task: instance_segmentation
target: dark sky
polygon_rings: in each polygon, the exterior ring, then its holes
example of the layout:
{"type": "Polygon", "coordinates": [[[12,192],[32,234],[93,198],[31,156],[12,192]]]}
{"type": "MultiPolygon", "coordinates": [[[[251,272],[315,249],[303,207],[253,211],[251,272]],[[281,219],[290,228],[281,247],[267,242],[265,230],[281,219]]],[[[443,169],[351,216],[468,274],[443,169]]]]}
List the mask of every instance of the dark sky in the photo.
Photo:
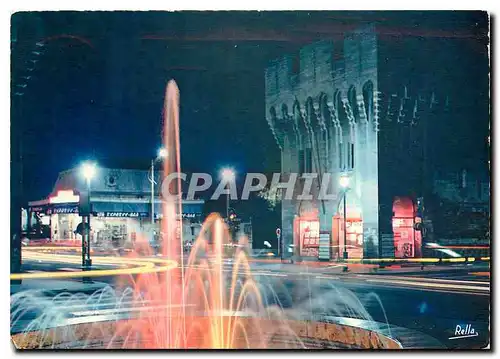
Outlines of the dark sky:
{"type": "MultiPolygon", "coordinates": [[[[375,22],[383,36],[441,38],[448,38],[469,54],[464,63],[457,59],[451,64],[462,74],[456,88],[476,86],[474,70],[470,70],[470,64],[485,64],[484,35],[488,28],[484,14],[460,12],[410,13],[359,12],[349,13],[315,13],[209,12],[203,13],[111,12],[48,12],[44,13],[18,13],[12,17],[12,81],[14,92],[22,91],[24,96],[13,96],[12,119],[13,131],[20,130],[22,147],[23,199],[30,200],[45,197],[51,189],[59,171],[78,165],[83,159],[92,158],[104,163],[128,160],[138,161],[146,166],[160,144],[161,112],[166,81],[174,77],[181,91],[181,129],[182,165],[190,171],[216,172],[221,166],[232,165],[238,172],[255,171],[279,171],[280,154],[265,120],[264,107],[264,68],[269,61],[283,54],[295,51],[305,44],[324,38],[339,38],[343,32],[369,22],[375,22]],[[36,46],[38,40],[47,44],[42,48],[36,46]],[[31,52],[42,50],[40,56],[31,52]]],[[[456,121],[487,121],[484,116],[488,98],[483,75],[479,95],[470,100],[470,112],[456,121]]],[[[485,146],[478,146],[478,156],[484,154],[485,146]]],[[[468,100],[459,96],[458,104],[468,100]]]]}

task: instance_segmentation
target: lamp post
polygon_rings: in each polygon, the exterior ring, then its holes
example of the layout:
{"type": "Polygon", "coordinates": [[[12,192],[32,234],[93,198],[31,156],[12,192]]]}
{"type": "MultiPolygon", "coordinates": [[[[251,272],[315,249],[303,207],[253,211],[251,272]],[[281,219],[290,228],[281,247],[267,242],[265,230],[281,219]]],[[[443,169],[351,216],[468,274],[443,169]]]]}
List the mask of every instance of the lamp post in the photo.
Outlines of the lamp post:
{"type": "Polygon", "coordinates": [[[347,244],[346,222],[346,217],[347,212],[346,201],[347,192],[349,188],[349,177],[343,174],[340,178],[339,183],[341,187],[342,189],[343,187],[343,229],[344,245],[343,258],[344,260],[348,259],[347,244]]]}
{"type": "Polygon", "coordinates": [[[162,147],[158,150],[157,157],[151,160],[151,176],[150,180],[151,184],[151,224],[154,225],[154,191],[154,185],[156,184],[154,180],[154,167],[156,162],[166,157],[168,153],[166,149],[162,147]]]}
{"type": "MultiPolygon", "coordinates": [[[[235,178],[235,171],[229,168],[226,168],[221,171],[221,176],[223,180],[228,181],[233,181],[235,178]]],[[[226,220],[229,220],[229,210],[230,198],[230,194],[228,191],[226,198],[226,220]]]]}
{"type": "Polygon", "coordinates": [[[81,168],[82,174],[85,179],[87,188],[87,206],[88,212],[87,216],[82,216],[83,227],[82,230],[82,266],[85,270],[89,270],[91,266],[90,249],[90,227],[91,205],[91,180],[95,175],[96,171],[96,167],[95,163],[86,162],[83,163],[81,168]]]}

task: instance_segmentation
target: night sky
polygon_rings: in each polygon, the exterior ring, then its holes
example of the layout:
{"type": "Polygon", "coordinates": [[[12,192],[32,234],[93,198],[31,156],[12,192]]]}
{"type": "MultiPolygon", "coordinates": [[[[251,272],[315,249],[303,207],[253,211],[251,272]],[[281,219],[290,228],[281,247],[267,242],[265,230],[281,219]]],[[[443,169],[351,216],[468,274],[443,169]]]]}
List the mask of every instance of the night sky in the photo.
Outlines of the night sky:
{"type": "Polygon", "coordinates": [[[365,23],[375,22],[386,36],[418,36],[426,38],[448,38],[464,51],[464,57],[454,58],[449,65],[456,72],[454,88],[470,90],[454,93],[455,102],[465,109],[451,128],[460,128],[474,139],[475,146],[468,149],[471,158],[483,163],[487,153],[484,139],[488,126],[488,90],[486,41],[487,24],[485,14],[460,12],[450,13],[388,13],[380,12],[350,13],[268,13],[222,12],[218,13],[92,12],[49,12],[45,13],[18,13],[12,17],[12,77],[13,93],[22,90],[24,96],[12,96],[12,129],[21,131],[22,159],[22,196],[25,201],[44,198],[51,190],[59,172],[77,165],[88,157],[106,165],[126,162],[145,168],[159,146],[161,139],[161,112],[166,82],[172,78],[177,81],[181,94],[181,155],[183,167],[189,171],[216,173],[222,166],[231,165],[240,173],[251,171],[280,171],[280,154],[265,119],[264,69],[269,61],[281,55],[295,51],[305,44],[325,38],[336,39],[344,32],[365,23]],[[41,49],[36,46],[36,41],[44,41],[47,45],[41,49]],[[30,53],[42,49],[40,56],[30,53]],[[28,84],[24,89],[17,84],[28,84]],[[33,66],[31,59],[39,60],[33,66]]]}

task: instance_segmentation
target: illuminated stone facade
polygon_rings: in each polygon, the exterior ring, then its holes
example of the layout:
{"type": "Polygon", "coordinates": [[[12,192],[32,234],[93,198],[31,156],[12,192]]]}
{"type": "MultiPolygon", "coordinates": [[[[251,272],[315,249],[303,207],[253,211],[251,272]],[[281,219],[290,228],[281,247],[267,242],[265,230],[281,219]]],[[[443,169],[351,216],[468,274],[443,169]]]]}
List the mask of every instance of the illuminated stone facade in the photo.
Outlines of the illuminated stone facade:
{"type": "MultiPolygon", "coordinates": [[[[426,158],[427,122],[447,112],[447,102],[444,95],[438,101],[438,95],[427,87],[422,79],[426,69],[401,62],[401,54],[412,56],[406,43],[381,41],[374,26],[368,26],[344,35],[343,40],[324,40],[302,47],[298,53],[284,56],[270,63],[265,72],[266,102],[266,117],[282,155],[282,175],[297,173],[331,174],[328,193],[336,194],[332,200],[282,200],[282,238],[285,248],[293,242],[297,245],[296,220],[307,213],[314,213],[320,224],[320,232],[338,236],[334,246],[342,246],[342,235],[338,234],[339,226],[332,223],[334,217],[343,214],[342,191],[339,185],[339,177],[346,174],[350,179],[350,188],[347,194],[347,217],[359,217],[362,221],[362,253],[355,256],[370,257],[394,255],[392,223],[392,204],[396,196],[409,196],[417,200],[427,189],[424,179],[430,162],[426,158]]],[[[303,179],[295,186],[299,194],[304,183],[303,179]]],[[[321,184],[318,180],[312,190],[318,191],[321,184]]],[[[331,258],[338,256],[334,249],[331,258]]]]}

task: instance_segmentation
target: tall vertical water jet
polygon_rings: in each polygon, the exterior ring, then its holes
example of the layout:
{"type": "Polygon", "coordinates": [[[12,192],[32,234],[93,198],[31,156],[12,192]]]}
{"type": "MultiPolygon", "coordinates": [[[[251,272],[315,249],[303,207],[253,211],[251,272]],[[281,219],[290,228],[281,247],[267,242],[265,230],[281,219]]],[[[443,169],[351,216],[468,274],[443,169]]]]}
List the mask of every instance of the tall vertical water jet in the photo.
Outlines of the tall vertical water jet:
{"type": "Polygon", "coordinates": [[[162,205],[162,210],[161,231],[163,234],[163,240],[161,252],[163,256],[176,260],[181,260],[183,256],[182,232],[181,228],[182,214],[181,181],[179,176],[174,175],[181,172],[180,161],[179,113],[179,90],[174,80],[170,80],[167,85],[165,95],[163,111],[163,145],[167,152],[166,157],[163,162],[162,205]],[[171,176],[176,176],[172,181],[171,176]]]}
{"type": "Polygon", "coordinates": [[[163,162],[162,197],[162,208],[161,231],[162,237],[161,252],[164,257],[177,261],[179,265],[175,271],[166,273],[164,289],[166,293],[166,302],[168,310],[167,316],[168,320],[167,333],[168,348],[177,346],[174,342],[178,343],[178,339],[174,339],[174,333],[185,333],[184,297],[182,291],[184,284],[184,255],[182,233],[182,199],[181,178],[177,174],[181,174],[180,159],[179,112],[179,90],[175,80],[170,80],[167,85],[165,95],[163,111],[163,144],[167,154],[163,162]],[[175,316],[171,308],[180,306],[182,312],[175,316]]]}

